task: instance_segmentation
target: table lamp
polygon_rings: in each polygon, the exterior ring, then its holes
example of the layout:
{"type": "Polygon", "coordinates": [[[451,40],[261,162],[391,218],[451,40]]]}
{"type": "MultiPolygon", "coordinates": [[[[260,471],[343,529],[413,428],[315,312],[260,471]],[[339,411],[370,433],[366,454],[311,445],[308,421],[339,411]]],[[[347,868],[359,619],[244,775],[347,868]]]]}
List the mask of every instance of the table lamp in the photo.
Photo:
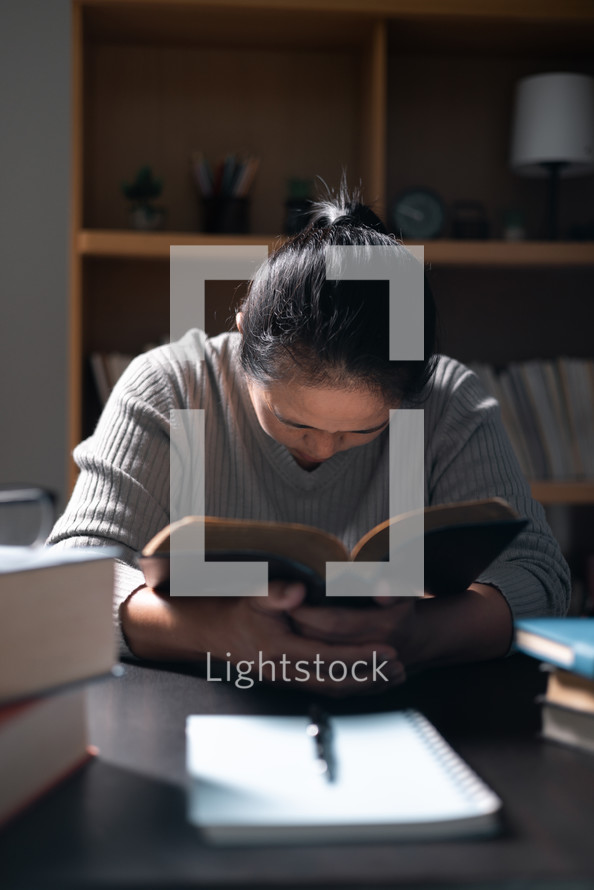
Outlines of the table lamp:
{"type": "Polygon", "coordinates": [[[549,178],[548,216],[548,236],[552,241],[558,238],[558,186],[560,177],[582,175],[594,172],[594,77],[572,73],[546,73],[523,78],[516,86],[510,161],[512,169],[520,175],[549,178]]]}

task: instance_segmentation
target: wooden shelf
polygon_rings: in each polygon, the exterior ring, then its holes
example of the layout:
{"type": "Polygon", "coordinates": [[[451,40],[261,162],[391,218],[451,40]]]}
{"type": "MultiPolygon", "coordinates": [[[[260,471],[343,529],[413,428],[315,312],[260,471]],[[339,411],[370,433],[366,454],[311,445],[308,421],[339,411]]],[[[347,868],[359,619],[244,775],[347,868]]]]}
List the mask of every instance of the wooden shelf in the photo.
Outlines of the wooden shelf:
{"type": "MultiPolygon", "coordinates": [[[[594,265],[594,242],[542,242],[466,241],[440,240],[425,243],[425,262],[443,265],[505,266],[587,266],[594,265]]],[[[168,258],[170,245],[198,245],[205,246],[266,244],[270,247],[281,242],[283,237],[267,234],[255,235],[212,235],[188,232],[140,232],[125,230],[97,230],[85,229],[80,232],[77,239],[78,252],[84,256],[142,258],[168,258]]]]}
{"type": "Polygon", "coordinates": [[[522,242],[488,241],[468,241],[440,240],[426,243],[425,248],[425,261],[441,265],[496,266],[587,266],[594,265],[594,242],[548,242],[526,241],[522,242]]]}
{"type": "Polygon", "coordinates": [[[544,505],[563,504],[589,504],[594,505],[594,480],[589,481],[535,481],[530,484],[533,497],[544,505]]]}
{"type": "Polygon", "coordinates": [[[124,3],[101,0],[94,2],[83,1],[88,37],[96,43],[184,46],[213,46],[267,48],[271,45],[284,49],[302,49],[355,46],[365,39],[365,31],[377,16],[374,10],[362,9],[358,0],[337,11],[335,3],[320,3],[316,0],[304,3],[300,0],[261,3],[241,0],[180,0],[166,0],[174,9],[174,14],[163,16],[163,0],[134,0],[124,3]]]}
{"type": "Polygon", "coordinates": [[[77,237],[78,252],[83,256],[108,257],[119,257],[133,259],[160,259],[169,258],[170,246],[262,245],[266,243],[269,247],[282,240],[272,235],[211,235],[202,233],[166,232],[142,232],[123,230],[86,230],[81,231],[77,237]]]}

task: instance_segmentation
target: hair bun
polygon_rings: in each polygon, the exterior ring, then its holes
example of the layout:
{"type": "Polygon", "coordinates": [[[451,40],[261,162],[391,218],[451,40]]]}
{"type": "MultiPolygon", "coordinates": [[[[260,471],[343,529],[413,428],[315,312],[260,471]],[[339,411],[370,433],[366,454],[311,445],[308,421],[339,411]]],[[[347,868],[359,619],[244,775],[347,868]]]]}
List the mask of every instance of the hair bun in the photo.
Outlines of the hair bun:
{"type": "Polygon", "coordinates": [[[370,228],[385,234],[388,234],[385,226],[381,220],[369,206],[361,202],[357,196],[351,198],[342,190],[337,197],[332,196],[322,201],[314,202],[310,219],[312,225],[317,228],[323,228],[339,224],[370,228]]]}

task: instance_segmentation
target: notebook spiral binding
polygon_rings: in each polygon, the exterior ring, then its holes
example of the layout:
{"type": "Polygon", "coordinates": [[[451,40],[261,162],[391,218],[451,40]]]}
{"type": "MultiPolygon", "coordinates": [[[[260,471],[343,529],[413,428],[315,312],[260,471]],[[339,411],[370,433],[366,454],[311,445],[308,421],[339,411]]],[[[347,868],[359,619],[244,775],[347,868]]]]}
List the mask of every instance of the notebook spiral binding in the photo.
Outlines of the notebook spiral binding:
{"type": "Polygon", "coordinates": [[[450,746],[427,719],[419,711],[409,710],[407,715],[422,741],[440,761],[451,776],[455,784],[470,801],[501,805],[501,801],[495,793],[486,787],[484,783],[450,746]]]}

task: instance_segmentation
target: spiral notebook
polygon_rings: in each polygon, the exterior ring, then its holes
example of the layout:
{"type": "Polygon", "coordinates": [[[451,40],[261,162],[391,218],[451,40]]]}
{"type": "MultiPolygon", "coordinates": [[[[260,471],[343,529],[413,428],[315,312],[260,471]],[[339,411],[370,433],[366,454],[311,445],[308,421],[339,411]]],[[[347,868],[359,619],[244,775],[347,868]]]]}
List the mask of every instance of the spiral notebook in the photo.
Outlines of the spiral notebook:
{"type": "Polygon", "coordinates": [[[492,834],[497,830],[501,801],[465,763],[424,716],[413,709],[400,712],[332,717],[332,734],[336,776],[332,782],[320,774],[306,717],[224,716],[190,716],[187,720],[188,820],[199,828],[205,840],[218,844],[258,844],[348,841],[444,839],[492,834]]]}

